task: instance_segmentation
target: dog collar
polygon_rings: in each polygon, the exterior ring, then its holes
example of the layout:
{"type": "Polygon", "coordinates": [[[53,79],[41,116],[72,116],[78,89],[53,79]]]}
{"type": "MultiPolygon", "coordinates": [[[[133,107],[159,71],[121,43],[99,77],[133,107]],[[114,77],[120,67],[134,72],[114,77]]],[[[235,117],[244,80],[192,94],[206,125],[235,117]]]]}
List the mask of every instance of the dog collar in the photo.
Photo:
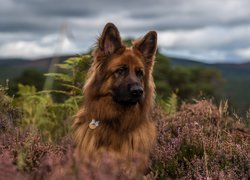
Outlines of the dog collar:
{"type": "Polygon", "coordinates": [[[92,129],[94,129],[98,127],[99,125],[99,121],[98,121],[94,119],[92,119],[92,120],[89,124],[89,128],[92,129]]]}

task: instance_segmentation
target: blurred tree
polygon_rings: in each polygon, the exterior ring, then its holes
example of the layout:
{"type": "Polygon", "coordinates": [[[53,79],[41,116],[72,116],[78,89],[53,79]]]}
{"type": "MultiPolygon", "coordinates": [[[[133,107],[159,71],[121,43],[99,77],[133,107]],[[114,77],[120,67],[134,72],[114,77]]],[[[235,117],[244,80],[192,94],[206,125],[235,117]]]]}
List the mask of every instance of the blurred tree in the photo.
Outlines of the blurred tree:
{"type": "Polygon", "coordinates": [[[209,68],[195,67],[175,67],[171,66],[169,59],[165,56],[158,52],[157,52],[155,65],[154,70],[154,78],[156,85],[156,91],[158,96],[166,100],[174,91],[181,100],[189,100],[189,99],[201,96],[210,97],[216,97],[220,95],[220,90],[222,89],[223,81],[221,74],[217,70],[209,68]]]}
{"type": "Polygon", "coordinates": [[[27,69],[22,72],[21,75],[12,81],[10,81],[9,85],[9,89],[8,93],[11,95],[16,94],[18,90],[18,84],[28,85],[32,85],[36,87],[36,89],[40,91],[41,89],[42,91],[45,80],[45,77],[42,72],[36,69],[32,68],[28,69],[27,69]]]}
{"type": "Polygon", "coordinates": [[[164,56],[158,52],[157,52],[153,74],[156,86],[156,89],[157,95],[165,99],[169,97],[170,96],[172,92],[172,88],[169,82],[169,78],[172,78],[171,75],[172,74],[171,65],[168,59],[164,56]]]}

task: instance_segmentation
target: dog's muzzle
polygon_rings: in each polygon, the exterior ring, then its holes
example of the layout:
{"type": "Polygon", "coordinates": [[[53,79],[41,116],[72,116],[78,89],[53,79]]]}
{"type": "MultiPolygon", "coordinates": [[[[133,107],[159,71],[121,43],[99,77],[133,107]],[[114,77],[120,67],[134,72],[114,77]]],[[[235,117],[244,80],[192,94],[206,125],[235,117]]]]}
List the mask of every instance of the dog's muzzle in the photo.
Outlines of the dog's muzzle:
{"type": "Polygon", "coordinates": [[[125,89],[124,87],[120,87],[115,90],[113,94],[113,97],[114,101],[122,105],[129,106],[134,105],[139,102],[143,94],[143,88],[137,84],[132,84],[134,85],[128,85],[125,89]]]}

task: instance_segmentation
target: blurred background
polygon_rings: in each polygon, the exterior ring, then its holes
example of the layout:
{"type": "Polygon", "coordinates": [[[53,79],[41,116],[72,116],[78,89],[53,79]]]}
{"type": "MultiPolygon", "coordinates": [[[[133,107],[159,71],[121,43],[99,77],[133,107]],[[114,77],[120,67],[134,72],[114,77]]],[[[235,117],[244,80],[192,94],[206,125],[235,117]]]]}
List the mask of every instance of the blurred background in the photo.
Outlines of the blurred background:
{"type": "Polygon", "coordinates": [[[150,30],[156,30],[158,34],[158,42],[159,48],[156,62],[154,75],[157,87],[158,99],[166,99],[175,93],[180,101],[189,101],[195,98],[211,98],[217,102],[228,99],[232,111],[244,115],[250,106],[250,0],[214,0],[206,1],[192,0],[188,1],[180,0],[139,0],[135,1],[129,0],[104,0],[100,1],[94,0],[89,1],[81,0],[70,1],[66,0],[1,0],[0,13],[0,84],[5,84],[8,79],[9,95],[16,95],[18,89],[16,85],[20,83],[36,86],[37,90],[45,89],[46,78],[43,74],[49,71],[54,73],[53,63],[61,63],[67,58],[84,54],[88,54],[95,45],[96,40],[107,22],[113,22],[119,29],[123,38],[129,45],[131,40],[141,37],[150,30]]]}

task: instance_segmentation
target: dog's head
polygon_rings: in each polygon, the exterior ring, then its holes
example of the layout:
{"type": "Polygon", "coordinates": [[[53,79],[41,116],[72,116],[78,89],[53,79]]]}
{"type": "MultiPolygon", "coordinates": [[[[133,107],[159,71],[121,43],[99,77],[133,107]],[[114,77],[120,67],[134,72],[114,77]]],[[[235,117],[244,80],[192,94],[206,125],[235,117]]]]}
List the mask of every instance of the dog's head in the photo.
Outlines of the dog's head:
{"type": "Polygon", "coordinates": [[[105,27],[99,39],[98,40],[97,47],[93,53],[94,58],[94,62],[92,66],[91,79],[93,86],[93,92],[95,92],[95,97],[102,97],[111,96],[113,101],[121,105],[126,106],[131,106],[144,101],[143,99],[147,90],[148,82],[151,76],[152,67],[154,63],[154,56],[156,51],[157,45],[157,35],[155,31],[150,31],[143,37],[134,42],[132,47],[127,47],[123,44],[118,30],[114,24],[108,23],[105,27]]]}

